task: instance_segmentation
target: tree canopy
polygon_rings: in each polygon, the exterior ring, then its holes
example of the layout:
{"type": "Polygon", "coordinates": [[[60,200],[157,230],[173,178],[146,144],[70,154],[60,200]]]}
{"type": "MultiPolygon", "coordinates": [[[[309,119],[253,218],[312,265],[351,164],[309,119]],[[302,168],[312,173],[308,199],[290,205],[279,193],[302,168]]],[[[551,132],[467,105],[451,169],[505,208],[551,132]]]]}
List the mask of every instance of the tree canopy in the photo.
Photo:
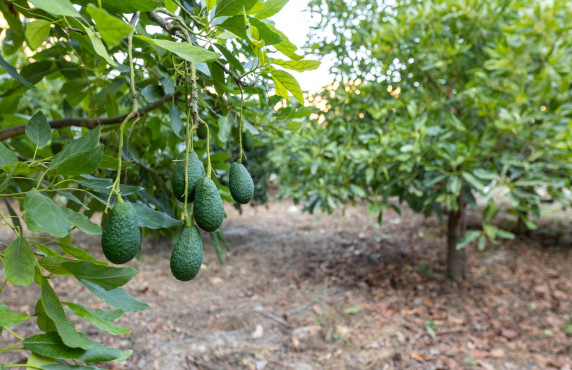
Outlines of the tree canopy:
{"type": "MultiPolygon", "coordinates": [[[[526,226],[534,228],[544,202],[558,202],[565,206],[570,203],[571,154],[572,32],[569,26],[572,11],[566,1],[543,2],[525,1],[397,1],[388,5],[367,1],[315,0],[311,2],[313,14],[320,20],[309,49],[334,57],[333,72],[339,76],[338,82],[316,97],[315,102],[323,110],[296,135],[287,136],[275,161],[290,163],[289,170],[282,174],[283,194],[305,201],[310,211],[319,208],[330,211],[347,203],[362,199],[367,200],[370,213],[381,221],[382,213],[390,207],[397,208],[389,199],[396,197],[417,212],[449,216],[449,250],[454,255],[468,243],[477,240],[481,248],[498,237],[511,239],[514,235],[491,223],[501,208],[515,213],[526,226]],[[461,239],[465,205],[475,206],[478,200],[484,204],[482,231],[471,230],[461,239]]],[[[449,264],[451,275],[464,275],[462,257],[459,263],[449,264]]]]}

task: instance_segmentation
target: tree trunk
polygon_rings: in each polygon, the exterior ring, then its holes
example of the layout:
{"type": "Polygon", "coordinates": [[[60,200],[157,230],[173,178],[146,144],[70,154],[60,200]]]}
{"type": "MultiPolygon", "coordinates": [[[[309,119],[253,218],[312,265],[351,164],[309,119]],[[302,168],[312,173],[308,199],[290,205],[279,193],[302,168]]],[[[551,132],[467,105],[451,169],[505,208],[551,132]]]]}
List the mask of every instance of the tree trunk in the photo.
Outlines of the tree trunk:
{"type": "Polygon", "coordinates": [[[466,253],[466,247],[457,251],[456,247],[460,239],[464,236],[466,229],[466,206],[461,196],[459,196],[457,200],[458,204],[458,210],[449,212],[447,236],[447,246],[448,252],[447,257],[448,271],[449,277],[455,280],[459,280],[465,277],[466,253]]]}

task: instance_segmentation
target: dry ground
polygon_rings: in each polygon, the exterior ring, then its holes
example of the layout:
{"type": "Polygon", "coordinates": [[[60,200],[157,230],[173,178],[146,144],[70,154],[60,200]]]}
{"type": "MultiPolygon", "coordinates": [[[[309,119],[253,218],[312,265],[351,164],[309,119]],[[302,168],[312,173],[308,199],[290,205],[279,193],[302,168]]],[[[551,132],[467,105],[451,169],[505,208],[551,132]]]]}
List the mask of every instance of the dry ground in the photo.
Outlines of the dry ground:
{"type": "MultiPolygon", "coordinates": [[[[572,362],[572,338],[562,329],[572,314],[572,244],[565,236],[536,233],[480,252],[471,246],[469,254],[470,277],[460,284],[443,280],[445,229],[436,219],[425,220],[405,209],[401,217],[388,212],[381,228],[371,222],[364,207],[349,208],[345,215],[319,216],[300,214],[289,201],[252,209],[247,207],[242,217],[231,207],[227,208],[228,217],[223,226],[232,250],[227,256],[227,265],[219,265],[209,241],[205,243],[205,263],[208,267],[192,282],[180,283],[170,276],[169,259],[172,243],[167,240],[144,240],[142,259],[127,264],[142,271],[125,287],[131,294],[153,306],[151,311],[124,314],[116,323],[132,328],[131,334],[112,337],[85,322],[73,320],[93,338],[122,349],[131,348],[136,351],[128,360],[115,366],[122,369],[234,369],[403,368],[570,369],[572,362]]],[[[65,299],[80,302],[92,308],[105,308],[104,304],[71,279],[57,279],[56,289],[65,299]]],[[[39,292],[35,289],[22,290],[8,285],[0,298],[9,307],[31,313],[39,292]]],[[[75,243],[102,258],[97,238],[83,238],[75,243]]],[[[0,363],[25,361],[24,353],[0,354],[0,363]]],[[[25,336],[33,334],[35,323],[19,325],[12,329],[25,336]]],[[[5,330],[0,337],[0,347],[14,341],[5,330]]],[[[552,221],[548,229],[554,232],[559,227],[552,221]]],[[[0,240],[7,234],[0,232],[0,240]]]]}

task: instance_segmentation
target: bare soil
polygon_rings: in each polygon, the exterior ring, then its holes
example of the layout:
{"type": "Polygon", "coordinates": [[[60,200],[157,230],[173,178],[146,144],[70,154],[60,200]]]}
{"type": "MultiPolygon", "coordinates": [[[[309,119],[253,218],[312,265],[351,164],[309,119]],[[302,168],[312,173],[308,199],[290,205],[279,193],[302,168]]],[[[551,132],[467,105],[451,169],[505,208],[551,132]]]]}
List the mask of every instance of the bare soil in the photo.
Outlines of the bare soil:
{"type": "MultiPolygon", "coordinates": [[[[84,321],[69,317],[93,339],[123,349],[134,348],[134,354],[123,363],[112,365],[119,369],[309,369],[313,368],[358,369],[472,369],[570,369],[572,362],[572,333],[566,333],[565,326],[572,316],[572,254],[570,235],[560,235],[558,225],[551,221],[544,230],[479,251],[471,245],[468,260],[470,276],[463,282],[450,282],[445,277],[445,228],[437,219],[426,220],[404,208],[401,217],[388,211],[381,227],[374,225],[363,206],[347,209],[345,215],[321,216],[301,214],[291,202],[285,201],[254,209],[245,207],[242,215],[229,206],[223,229],[231,246],[226,265],[219,265],[208,236],[204,235],[206,267],[193,282],[177,282],[170,274],[168,262],[173,243],[166,239],[144,241],[142,259],[127,264],[141,271],[126,287],[131,294],[152,306],[152,310],[126,314],[115,323],[131,328],[131,333],[113,337],[84,321]]],[[[55,279],[55,287],[64,299],[81,303],[91,308],[109,308],[71,278],[55,279]]],[[[8,285],[0,299],[11,308],[31,313],[39,296],[38,288],[24,290],[8,285]]],[[[75,243],[102,259],[99,240],[82,236],[75,243]]],[[[22,351],[0,354],[0,363],[24,363],[27,353],[22,351]]],[[[28,336],[35,332],[35,322],[13,327],[20,335],[28,336]]],[[[5,330],[0,337],[0,347],[15,341],[5,330]]]]}

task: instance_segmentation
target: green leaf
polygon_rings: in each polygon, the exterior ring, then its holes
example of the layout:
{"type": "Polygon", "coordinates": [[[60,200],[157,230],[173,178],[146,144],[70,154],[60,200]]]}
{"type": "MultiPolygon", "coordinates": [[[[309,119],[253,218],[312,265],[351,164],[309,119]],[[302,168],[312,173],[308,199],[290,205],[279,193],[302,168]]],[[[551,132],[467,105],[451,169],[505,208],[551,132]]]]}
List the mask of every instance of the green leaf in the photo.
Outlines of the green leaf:
{"type": "Polygon", "coordinates": [[[264,3],[264,7],[258,12],[257,11],[256,16],[259,20],[260,19],[268,18],[276,14],[287,4],[289,0],[269,0],[264,3]]]}
{"type": "Polygon", "coordinates": [[[26,361],[27,368],[31,369],[40,368],[45,369],[44,365],[48,365],[56,363],[54,362],[56,361],[52,358],[47,357],[39,355],[33,352],[32,352],[28,358],[27,363],[26,361]]]}
{"type": "Polygon", "coordinates": [[[497,229],[497,236],[501,238],[506,239],[512,240],[515,238],[515,234],[514,234],[511,232],[505,230],[499,229],[497,229]]]}
{"type": "Polygon", "coordinates": [[[109,55],[106,48],[95,32],[89,27],[82,24],[83,28],[87,34],[92,44],[95,53],[103,59],[109,64],[114,67],[117,67],[117,64],[109,55]]]}
{"type": "Polygon", "coordinates": [[[217,5],[214,17],[229,16],[233,16],[242,12],[243,10],[247,12],[255,6],[258,0],[220,0],[217,5]]]}
{"type": "Polygon", "coordinates": [[[141,227],[152,229],[172,228],[183,224],[183,220],[178,220],[171,217],[165,213],[154,210],[142,204],[136,203],[132,204],[136,211],[139,225],[141,227]]]}
{"type": "Polygon", "coordinates": [[[218,237],[218,235],[216,231],[214,232],[210,232],[209,234],[211,238],[216,254],[220,264],[224,264],[225,262],[225,253],[218,237]]]}
{"type": "Polygon", "coordinates": [[[50,233],[59,237],[63,237],[67,235],[71,226],[65,213],[62,208],[55,204],[51,198],[43,195],[36,190],[32,189],[26,193],[24,207],[27,213],[37,226],[50,233]]]}
{"type": "Polygon", "coordinates": [[[55,332],[51,332],[44,334],[40,334],[27,338],[22,341],[24,348],[42,356],[63,359],[79,359],[85,352],[82,348],[73,348],[65,345],[59,335],[55,332]]]}
{"type": "Polygon", "coordinates": [[[282,42],[282,38],[277,33],[272,31],[268,26],[268,25],[261,21],[257,19],[252,17],[248,17],[250,24],[258,30],[258,38],[264,41],[266,45],[274,45],[282,42]]]}
{"type": "Polygon", "coordinates": [[[213,9],[216,4],[217,0],[206,0],[207,11],[209,11],[209,12],[213,9]]]}
{"type": "Polygon", "coordinates": [[[246,32],[247,28],[245,17],[242,15],[235,15],[237,16],[230,17],[220,24],[219,27],[229,31],[242,38],[246,40],[250,40],[249,39],[246,32]]]}
{"type": "Polygon", "coordinates": [[[150,309],[148,305],[135,299],[131,295],[121,288],[118,288],[108,291],[97,285],[85,279],[78,279],[83,285],[95,295],[110,305],[118,308],[126,312],[135,312],[150,309]]]}
{"type": "Polygon", "coordinates": [[[49,167],[50,170],[54,170],[67,161],[72,160],[72,159],[95,149],[99,142],[100,134],[100,126],[99,126],[91,130],[81,137],[71,142],[65,146],[63,148],[52,160],[49,167]]]}
{"type": "MultiPolygon", "coordinates": [[[[80,179],[72,179],[76,182],[87,188],[95,191],[100,193],[109,194],[111,187],[113,184],[113,180],[106,178],[97,178],[93,176],[89,175],[82,175],[80,179]]],[[[120,185],[121,195],[129,195],[141,190],[145,189],[139,186],[125,185],[120,185]]]]}
{"type": "Polygon", "coordinates": [[[230,65],[242,73],[244,73],[244,68],[242,64],[224,45],[216,43],[212,45],[219,50],[230,65]]]}
{"type": "MultiPolygon", "coordinates": [[[[88,349],[83,353],[79,360],[89,363],[103,361],[111,361],[119,358],[123,356],[123,352],[117,349],[110,348],[100,344],[97,344],[92,347],[88,349]]],[[[129,355],[132,353],[130,351],[129,355]]]]}
{"type": "Polygon", "coordinates": [[[125,267],[112,267],[94,263],[87,261],[69,261],[62,265],[66,270],[72,274],[79,280],[87,280],[97,285],[106,290],[112,290],[125,284],[133,278],[137,274],[137,270],[125,267]]]}
{"type": "Polygon", "coordinates": [[[178,8],[178,5],[173,1],[175,0],[164,0],[164,7],[169,11],[172,13],[175,13],[178,8]]]}
{"type": "Polygon", "coordinates": [[[170,76],[168,77],[162,77],[159,81],[165,93],[171,95],[175,93],[175,84],[172,78],[170,76]]]}
{"type": "Polygon", "coordinates": [[[36,146],[40,147],[46,145],[50,141],[51,137],[51,128],[43,112],[39,111],[29,120],[25,128],[25,132],[27,136],[36,146]]]}
{"type": "Polygon", "coordinates": [[[468,230],[458,243],[456,247],[457,250],[461,249],[465,247],[469,244],[474,241],[481,235],[481,231],[472,230],[468,230]]]}
{"type": "Polygon", "coordinates": [[[58,167],[56,172],[61,175],[74,176],[91,173],[97,170],[101,162],[103,155],[103,145],[98,145],[97,147],[90,151],[71,158],[63,163],[58,167]]]}
{"type": "Polygon", "coordinates": [[[18,162],[18,158],[16,154],[5,146],[4,144],[0,142],[0,168],[12,165],[18,162]]]}
{"type": "Polygon", "coordinates": [[[475,189],[479,191],[482,191],[484,187],[484,185],[474,176],[470,173],[466,172],[463,172],[462,175],[465,180],[475,189]]]}
{"type": "Polygon", "coordinates": [[[163,88],[157,85],[148,85],[141,91],[141,95],[150,103],[161,99],[165,94],[163,88]]]}
{"type": "MultiPolygon", "coordinates": [[[[77,332],[74,327],[67,319],[60,301],[57,295],[49,283],[47,278],[42,277],[42,305],[46,314],[55,324],[59,335],[64,344],[70,347],[75,348],[89,349],[93,346],[93,342],[88,339],[82,334],[77,332]]],[[[34,351],[42,355],[46,354],[34,351]]]]}
{"type": "MultiPolygon", "coordinates": [[[[20,75],[15,68],[4,59],[3,59],[1,55],[0,56],[0,66],[1,66],[6,69],[7,72],[16,80],[24,85],[28,87],[35,88],[35,86],[20,75]]],[[[0,162],[1,160],[1,155],[0,157],[0,162]]]]}
{"type": "MultiPolygon", "coordinates": [[[[151,11],[162,5],[162,0],[101,0],[101,4],[103,8],[112,13],[133,13],[138,11],[142,12],[146,12],[151,11]]],[[[83,6],[88,6],[86,5],[91,3],[97,6],[100,0],[74,0],[74,2],[83,6]]]]}
{"type": "Polygon", "coordinates": [[[344,310],[345,313],[352,314],[359,313],[361,310],[361,306],[353,306],[344,310]]]}
{"type": "Polygon", "coordinates": [[[133,27],[116,17],[111,15],[106,11],[91,4],[89,4],[86,11],[91,15],[95,22],[98,30],[102,38],[108,45],[113,46],[119,45],[124,37],[128,36],[133,29],[133,27]]]}
{"type": "Polygon", "coordinates": [[[282,38],[282,42],[274,45],[275,48],[286,56],[294,60],[302,60],[303,56],[296,54],[297,47],[293,43],[289,41],[285,34],[278,30],[271,24],[266,25],[274,32],[278,34],[282,38]]]}
{"type": "MultiPolygon", "coordinates": [[[[302,91],[298,82],[292,75],[287,72],[280,70],[275,70],[271,72],[274,81],[277,86],[277,93],[280,89],[282,92],[284,88],[290,92],[303,106],[304,104],[304,99],[302,91]]],[[[289,97],[282,94],[279,94],[287,99],[289,97]]]]}
{"type": "Polygon", "coordinates": [[[478,239],[478,248],[480,251],[484,250],[484,249],[486,245],[487,238],[483,235],[480,235],[478,239]]]}
{"type": "Polygon", "coordinates": [[[89,321],[95,325],[100,329],[105,331],[113,335],[125,334],[131,331],[127,328],[118,326],[114,324],[108,319],[99,313],[98,310],[93,311],[86,308],[78,304],[73,303],[69,302],[61,302],[65,305],[68,306],[71,311],[78,316],[82,317],[89,321]]]}
{"type": "Polygon", "coordinates": [[[11,217],[10,220],[14,225],[15,226],[20,228],[22,227],[18,216],[10,204],[10,203],[8,200],[8,198],[4,198],[4,202],[6,206],[11,217]]]}
{"type": "Polygon", "coordinates": [[[98,309],[94,311],[97,315],[109,321],[113,321],[117,319],[123,315],[124,311],[120,309],[110,310],[100,309],[98,309]]]}
{"type": "Polygon", "coordinates": [[[179,112],[176,106],[176,104],[172,103],[171,104],[169,110],[169,116],[171,123],[171,127],[176,136],[177,136],[182,139],[181,128],[182,130],[182,124],[179,112]]]}
{"type": "Polygon", "coordinates": [[[316,60],[292,60],[288,61],[279,59],[272,60],[272,64],[278,65],[285,68],[297,71],[315,70],[320,66],[320,62],[316,60]]]}
{"type": "Polygon", "coordinates": [[[232,122],[229,118],[228,116],[222,116],[218,118],[218,125],[219,129],[218,133],[218,137],[221,142],[225,143],[227,142],[230,135],[232,126],[232,122]]]}
{"type": "Polygon", "coordinates": [[[0,302],[0,327],[11,326],[15,325],[26,320],[30,316],[24,313],[17,313],[12,311],[8,309],[6,305],[0,302]]]}
{"type": "Polygon", "coordinates": [[[64,263],[69,262],[74,260],[67,258],[59,256],[54,256],[50,255],[46,257],[39,259],[38,262],[44,269],[55,275],[60,276],[72,276],[63,266],[64,263]]]}
{"type": "Polygon", "coordinates": [[[180,43],[161,39],[152,39],[138,34],[136,37],[151,44],[171,52],[188,61],[197,63],[204,62],[211,62],[217,60],[220,56],[220,54],[209,51],[201,47],[195,46],[185,42],[180,43]]]}
{"type": "Polygon", "coordinates": [[[492,225],[487,225],[485,224],[483,228],[483,229],[489,240],[494,241],[496,238],[498,229],[496,226],[492,225]]]}
{"type": "Polygon", "coordinates": [[[50,22],[42,19],[39,19],[29,23],[26,27],[25,35],[28,42],[28,46],[33,50],[37,49],[38,47],[42,45],[45,40],[49,37],[51,24],[50,22]]]}
{"type": "Polygon", "coordinates": [[[101,370],[101,368],[94,366],[79,366],[67,364],[59,363],[61,364],[53,364],[45,365],[41,368],[44,370],[101,370]]]}
{"type": "Polygon", "coordinates": [[[7,280],[13,284],[18,285],[29,286],[33,280],[34,270],[36,259],[32,249],[24,237],[20,235],[13,242],[9,244],[4,253],[3,261],[5,269],[4,272],[7,280]]]}
{"type": "Polygon", "coordinates": [[[37,302],[35,306],[34,314],[37,318],[37,324],[39,329],[47,333],[47,332],[56,331],[57,329],[54,323],[46,314],[41,302],[41,297],[37,302]]]}
{"type": "Polygon", "coordinates": [[[65,243],[61,242],[60,241],[59,245],[64,253],[66,253],[76,258],[81,261],[89,261],[93,263],[101,265],[108,266],[107,262],[100,261],[98,260],[86,251],[80,248],[74,247],[65,243]]]}
{"type": "Polygon", "coordinates": [[[102,236],[102,231],[100,226],[94,223],[86,216],[82,214],[76,212],[68,208],[64,208],[64,210],[68,215],[68,219],[71,224],[76,226],[86,234],[92,236],[102,236]]]}
{"type": "Polygon", "coordinates": [[[76,17],[81,17],[80,13],[73,7],[72,3],[68,0],[27,0],[35,6],[49,13],[54,15],[76,17]]]}

